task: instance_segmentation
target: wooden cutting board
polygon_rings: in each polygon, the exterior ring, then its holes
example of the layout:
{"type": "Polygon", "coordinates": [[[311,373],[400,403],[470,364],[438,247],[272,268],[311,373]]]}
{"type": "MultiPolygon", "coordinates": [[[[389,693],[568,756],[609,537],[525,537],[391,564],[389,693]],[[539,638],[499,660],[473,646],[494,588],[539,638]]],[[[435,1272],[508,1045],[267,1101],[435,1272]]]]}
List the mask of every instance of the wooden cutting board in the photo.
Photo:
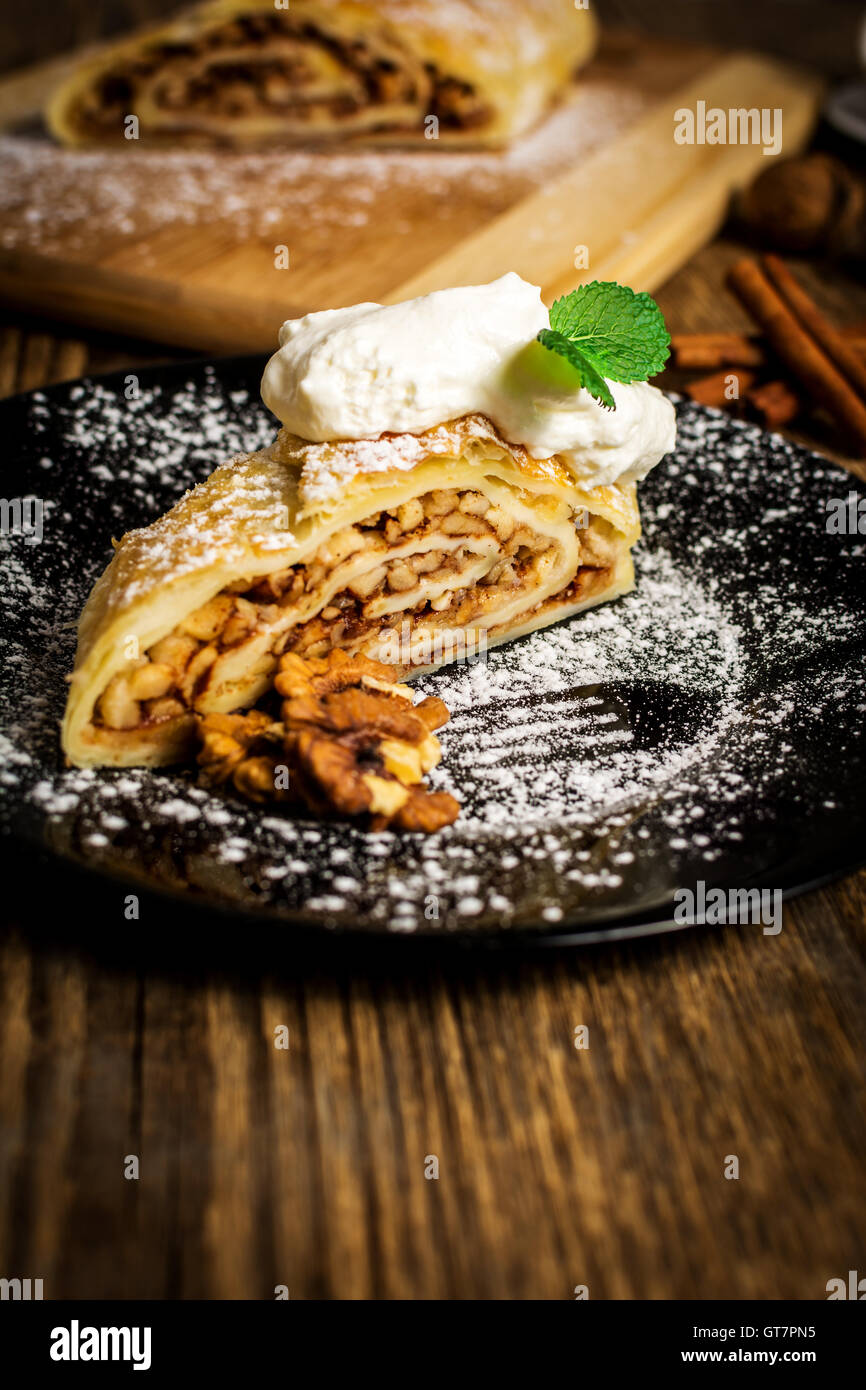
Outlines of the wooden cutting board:
{"type": "Polygon", "coordinates": [[[818,78],[768,58],[619,35],[607,39],[570,98],[541,128],[504,153],[333,151],[235,155],[218,152],[149,152],[131,144],[110,153],[57,150],[32,123],[48,83],[63,73],[62,62],[0,82],[0,302],[78,323],[216,353],[269,350],[285,317],[365,299],[392,301],[448,285],[489,280],[512,268],[542,287],[548,299],[586,279],[616,279],[652,291],[713,236],[723,220],[731,194],[769,163],[760,145],[677,145],[672,135],[679,108],[782,108],[784,156],[803,148],[816,117],[821,91],[818,78]]]}

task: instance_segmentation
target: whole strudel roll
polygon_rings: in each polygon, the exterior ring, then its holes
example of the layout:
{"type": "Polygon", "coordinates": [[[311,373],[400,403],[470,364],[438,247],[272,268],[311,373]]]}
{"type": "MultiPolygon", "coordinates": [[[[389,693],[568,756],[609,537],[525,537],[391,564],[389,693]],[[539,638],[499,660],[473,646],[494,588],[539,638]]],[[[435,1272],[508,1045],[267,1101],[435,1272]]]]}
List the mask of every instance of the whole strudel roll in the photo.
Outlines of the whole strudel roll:
{"type": "Polygon", "coordinates": [[[147,143],[215,144],[244,147],[350,138],[379,143],[502,144],[533,124],[593,50],[596,28],[593,16],[563,0],[318,0],[206,0],[165,25],[151,27],[105,47],[83,62],[51,97],[47,113],[49,128],[64,142],[77,145],[115,143],[129,137],[128,117],[137,117],[136,137],[147,143]]]}
{"type": "Polygon", "coordinates": [[[268,690],[284,653],[315,659],[336,650],[385,662],[405,678],[465,658],[625,593],[633,584],[631,549],[640,532],[635,482],[674,444],[671,402],[646,382],[611,386],[617,408],[607,411],[590,393],[548,368],[559,361],[534,339],[548,319],[538,290],[511,274],[488,286],[444,291],[386,309],[375,304],[317,313],[284,325],[280,349],[265,371],[262,396],[284,423],[272,447],[225,463],[152,526],[125,535],[85,606],[63,731],[64,751],[76,764],[161,764],[187,754],[197,716],[249,708],[268,690]]]}

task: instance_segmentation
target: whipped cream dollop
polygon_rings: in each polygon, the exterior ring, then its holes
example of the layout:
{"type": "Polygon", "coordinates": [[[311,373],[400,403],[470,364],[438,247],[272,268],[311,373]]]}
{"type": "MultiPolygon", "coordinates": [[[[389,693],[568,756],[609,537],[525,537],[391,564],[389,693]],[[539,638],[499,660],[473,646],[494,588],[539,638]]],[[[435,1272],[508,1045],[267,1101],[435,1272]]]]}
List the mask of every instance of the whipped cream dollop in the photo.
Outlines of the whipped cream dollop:
{"type": "Polygon", "coordinates": [[[579,383],[571,365],[535,341],[539,330],[550,325],[539,289],[512,272],[489,284],[449,289],[390,306],[369,303],[313,313],[282,324],[279,349],[268,362],[262,381],[262,399],[291,433],[314,442],[377,438],[386,433],[418,433],[451,419],[474,413],[486,414],[509,442],[523,445],[534,459],[558,455],[585,488],[640,479],[675,445],[675,420],[672,402],[646,382],[627,384],[608,382],[617,407],[608,411],[579,383]]]}

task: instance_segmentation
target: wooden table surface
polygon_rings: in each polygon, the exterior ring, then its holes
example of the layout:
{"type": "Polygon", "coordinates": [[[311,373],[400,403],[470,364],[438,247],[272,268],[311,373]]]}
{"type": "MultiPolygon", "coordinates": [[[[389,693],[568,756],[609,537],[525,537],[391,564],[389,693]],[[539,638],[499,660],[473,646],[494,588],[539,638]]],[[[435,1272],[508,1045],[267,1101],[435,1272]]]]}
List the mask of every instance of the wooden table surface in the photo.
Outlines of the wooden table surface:
{"type": "MultiPolygon", "coordinates": [[[[292,1298],[572,1298],[579,1284],[594,1298],[825,1298],[826,1280],[863,1267],[866,1238],[863,1161],[866,1150],[866,872],[790,902],[779,937],[749,926],[695,931],[625,945],[528,954],[424,950],[401,938],[387,950],[301,949],[283,934],[252,937],[219,919],[170,917],[163,904],[134,924],[124,921],[121,890],[69,894],[21,879],[0,946],[0,1276],[43,1278],[45,1297],[266,1298],[283,1284],[292,1298]],[[574,1047],[576,1026],[589,1026],[589,1048],[574,1047]],[[139,1158],[138,1180],[124,1177],[129,1154],[139,1158]],[[289,1029],[288,1050],[273,1045],[281,1024],[289,1029]],[[739,1179],[724,1177],[731,1154],[739,1159],[739,1179]]],[[[0,323],[0,394],[130,363],[172,359],[172,352],[17,319],[0,323]]],[[[724,238],[698,255],[657,295],[671,327],[680,331],[740,324],[739,310],[721,293],[722,276],[738,247],[724,238]]],[[[812,291],[839,321],[866,317],[866,291],[841,273],[803,266],[812,291]]]]}
{"type": "MultiPolygon", "coordinates": [[[[518,955],[417,954],[405,940],[371,956],[327,945],[313,957],[283,939],[250,945],[243,930],[178,919],[179,946],[151,951],[151,932],[166,922],[125,923],[120,892],[99,914],[102,932],[80,943],[91,900],[30,893],[0,944],[0,1273],[44,1278],[45,1297],[270,1297],[280,1284],[295,1298],[569,1298],[581,1283],[593,1298],[823,1298],[827,1279],[862,1266],[866,1246],[864,1058],[866,1054],[866,872],[790,903],[778,938],[751,927],[700,930],[625,946],[518,955]],[[574,1048],[574,1028],[589,1025],[589,1049],[574,1048]],[[138,1181],[123,1177],[129,1154],[141,1160],[138,1181]],[[273,1046],[277,1026],[289,1027],[289,1050],[273,1046]],[[730,1154],[739,1156],[739,1180],[723,1176],[730,1154]],[[430,1155],[439,1159],[439,1179],[425,1177],[430,1155]]],[[[0,333],[0,386],[5,393],[100,368],[168,356],[144,345],[74,338],[63,328],[16,324],[0,333]]],[[[722,240],[703,252],[658,294],[670,324],[684,330],[740,321],[719,286],[736,247],[722,240]]],[[[828,309],[866,315],[866,292],[813,269],[810,282],[828,309]]]]}

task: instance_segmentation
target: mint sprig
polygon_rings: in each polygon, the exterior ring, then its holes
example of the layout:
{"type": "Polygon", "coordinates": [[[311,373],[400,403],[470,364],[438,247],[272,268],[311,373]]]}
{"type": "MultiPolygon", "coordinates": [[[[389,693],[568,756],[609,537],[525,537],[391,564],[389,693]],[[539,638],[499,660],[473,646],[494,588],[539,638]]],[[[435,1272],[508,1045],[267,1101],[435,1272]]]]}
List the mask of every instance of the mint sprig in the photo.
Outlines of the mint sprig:
{"type": "Polygon", "coordinates": [[[550,328],[541,330],[536,337],[544,346],[567,359],[578,372],[580,383],[606,408],[615,409],[615,401],[605,379],[626,383],[647,379],[662,369],[669,355],[670,338],[662,314],[654,300],[645,292],[638,293],[614,282],[593,281],[556,300],[550,309],[550,328]]]}

